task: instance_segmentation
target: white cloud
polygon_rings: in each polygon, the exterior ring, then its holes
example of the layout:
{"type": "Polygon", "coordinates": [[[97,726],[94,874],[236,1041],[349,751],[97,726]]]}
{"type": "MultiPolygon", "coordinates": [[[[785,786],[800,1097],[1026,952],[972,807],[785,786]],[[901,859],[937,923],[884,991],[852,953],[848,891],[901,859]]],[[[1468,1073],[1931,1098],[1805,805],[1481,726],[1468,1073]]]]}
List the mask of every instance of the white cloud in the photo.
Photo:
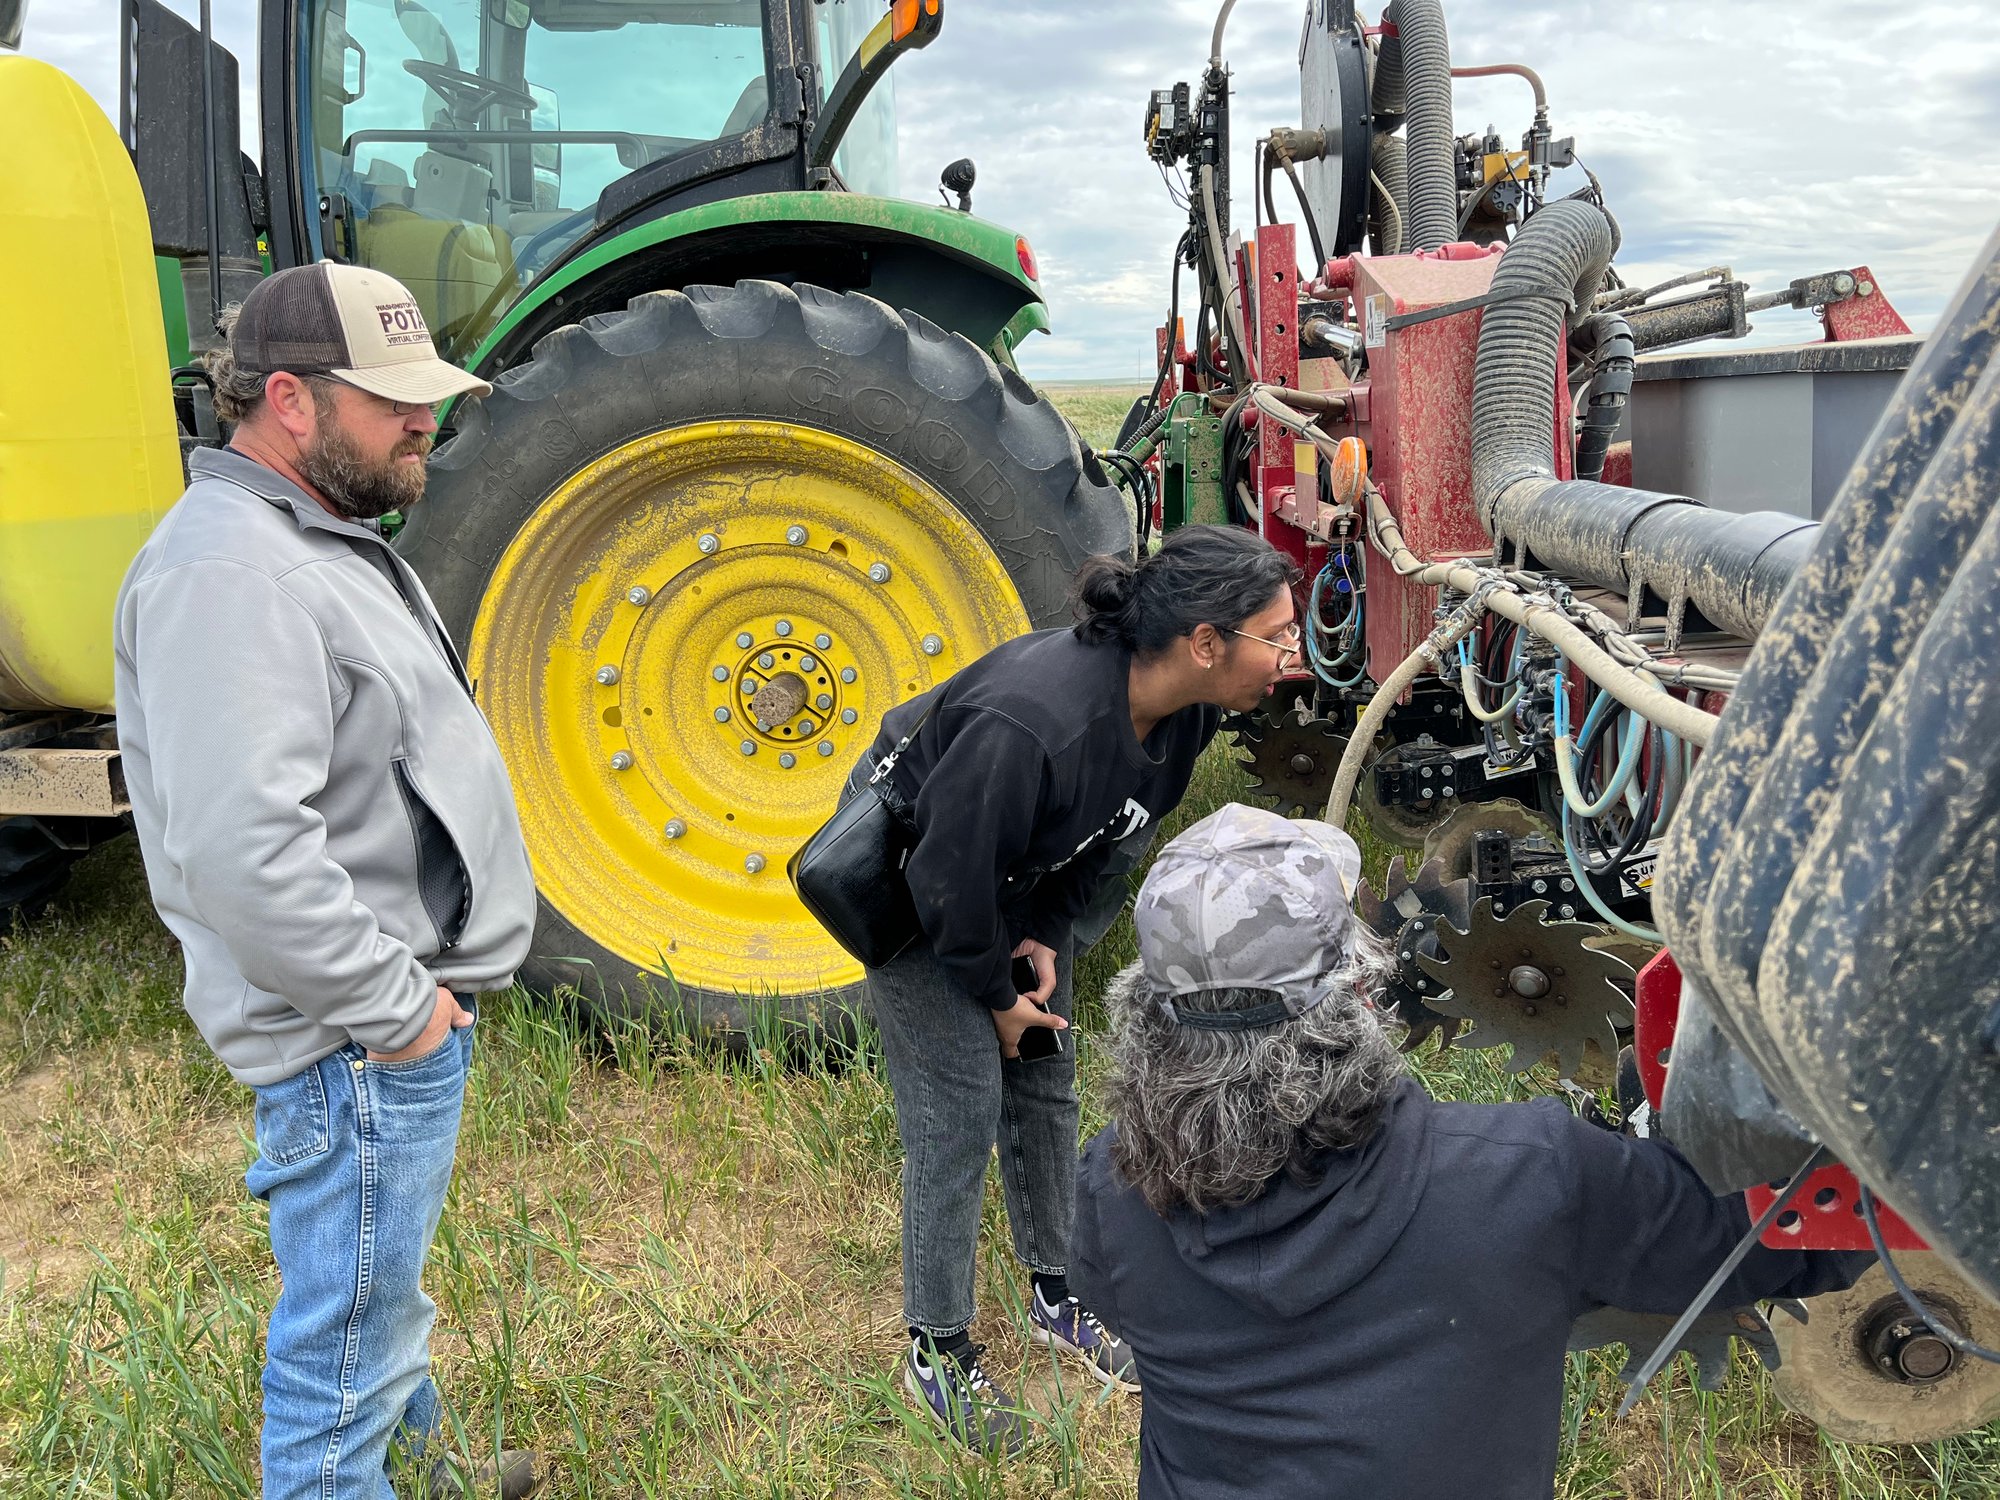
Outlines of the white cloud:
{"type": "MultiPolygon", "coordinates": [[[[1526,61],[1546,80],[1554,124],[1599,175],[1626,235],[1620,266],[1631,280],[1725,263],[1762,290],[1813,272],[1864,263],[1919,332],[1930,326],[2000,217],[1992,185],[2000,170],[2000,39],[1986,5],[1933,0],[1890,8],[1870,0],[1628,0],[1622,4],[1447,0],[1457,62],[1526,61]]],[[[896,67],[904,193],[935,202],[937,170],[959,155],[977,160],[976,212],[1026,233],[1041,260],[1055,334],[1029,341],[1023,363],[1038,376],[1129,376],[1145,368],[1166,305],[1170,252],[1185,223],[1139,141],[1148,92],[1199,75],[1207,53],[1216,0],[948,0],[943,35],[896,67]]],[[[1241,0],[1224,43],[1235,76],[1235,217],[1248,219],[1250,144],[1268,127],[1298,121],[1297,56],[1303,0],[1241,0]]],[[[71,70],[116,117],[115,0],[30,0],[25,50],[71,70]]],[[[1518,138],[1528,123],[1530,96],[1517,78],[1460,81],[1456,123],[1518,138]]],[[[241,59],[245,94],[255,89],[254,0],[215,0],[216,33],[241,59]]],[[[1809,318],[1763,314],[1757,338],[1812,337],[1809,318]]],[[[172,0],[192,20],[198,0],[172,0]]]]}

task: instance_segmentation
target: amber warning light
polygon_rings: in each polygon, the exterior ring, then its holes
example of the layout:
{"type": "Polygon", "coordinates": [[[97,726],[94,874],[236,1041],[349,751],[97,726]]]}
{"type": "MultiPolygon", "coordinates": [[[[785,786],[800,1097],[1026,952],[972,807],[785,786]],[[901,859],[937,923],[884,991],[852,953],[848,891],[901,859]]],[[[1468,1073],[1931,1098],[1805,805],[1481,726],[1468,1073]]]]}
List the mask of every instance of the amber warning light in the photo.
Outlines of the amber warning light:
{"type": "Polygon", "coordinates": [[[891,14],[891,40],[902,41],[915,31],[923,17],[935,17],[939,15],[942,0],[893,0],[891,14]]]}

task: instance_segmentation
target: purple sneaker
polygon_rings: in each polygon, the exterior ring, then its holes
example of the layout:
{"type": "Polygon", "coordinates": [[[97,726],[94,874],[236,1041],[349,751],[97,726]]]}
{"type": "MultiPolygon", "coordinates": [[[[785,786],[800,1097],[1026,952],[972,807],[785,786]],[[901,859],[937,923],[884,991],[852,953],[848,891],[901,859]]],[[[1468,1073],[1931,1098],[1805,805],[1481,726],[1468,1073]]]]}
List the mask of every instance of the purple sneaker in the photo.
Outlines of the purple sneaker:
{"type": "Polygon", "coordinates": [[[960,1355],[941,1351],[921,1340],[912,1340],[904,1371],[904,1383],[911,1397],[940,1427],[965,1446],[980,1451],[999,1451],[1011,1456],[1019,1453],[1026,1438],[1025,1423],[1011,1396],[994,1386],[981,1367],[982,1345],[971,1344],[960,1355]]]}
{"type": "Polygon", "coordinates": [[[1106,1387],[1136,1393],[1141,1389],[1136,1364],[1129,1348],[1073,1295],[1054,1307],[1044,1302],[1038,1288],[1030,1295],[1029,1335],[1033,1340],[1076,1358],[1106,1387]]]}

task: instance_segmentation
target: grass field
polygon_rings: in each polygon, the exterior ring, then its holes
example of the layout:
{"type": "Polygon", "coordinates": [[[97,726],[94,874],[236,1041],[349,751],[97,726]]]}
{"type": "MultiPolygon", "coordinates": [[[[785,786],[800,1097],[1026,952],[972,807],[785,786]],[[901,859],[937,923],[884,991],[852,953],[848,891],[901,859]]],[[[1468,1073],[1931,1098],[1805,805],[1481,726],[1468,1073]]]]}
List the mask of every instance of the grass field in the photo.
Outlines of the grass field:
{"type": "MultiPolygon", "coordinates": [[[[872,1056],[851,1067],[779,1070],[764,1053],[730,1058],[636,1026],[605,1034],[511,994],[484,1007],[456,1183],[431,1268],[437,1368],[467,1449],[535,1445],[553,1456],[552,1496],[1105,1496],[1131,1493],[1138,1406],[1053,1367],[1016,1334],[1025,1280],[1004,1254],[997,1187],[989,1195],[981,1329],[996,1371],[1042,1413],[1042,1438],[1023,1461],[1002,1466],[946,1449],[899,1399],[898,1156],[890,1098],[872,1056]]],[[[0,943],[0,1496],[240,1497],[254,1494],[261,1331],[276,1290],[259,1206],[244,1195],[250,1100],[208,1055],[181,1015],[176,949],[151,914],[134,843],[126,839],[92,854],[51,909],[0,943]]],[[[1741,1357],[1724,1392],[1704,1395],[1675,1367],[1627,1423],[1614,1423],[1616,1359],[1602,1353],[1570,1357],[1559,1492],[1564,1498],[2000,1496],[2000,1429],[1910,1450],[1833,1443],[1779,1406],[1756,1365],[1741,1357]]],[[[1092,998],[1133,947],[1123,920],[1079,976],[1087,1128],[1095,1128],[1092,998]]],[[[1482,1054],[1459,1053],[1426,1073],[1438,1093],[1492,1099],[1518,1089],[1482,1054]]],[[[1213,753],[1173,828],[1243,790],[1239,770],[1213,753]]],[[[1131,394],[1057,392],[1096,438],[1121,417],[1131,394]]]]}

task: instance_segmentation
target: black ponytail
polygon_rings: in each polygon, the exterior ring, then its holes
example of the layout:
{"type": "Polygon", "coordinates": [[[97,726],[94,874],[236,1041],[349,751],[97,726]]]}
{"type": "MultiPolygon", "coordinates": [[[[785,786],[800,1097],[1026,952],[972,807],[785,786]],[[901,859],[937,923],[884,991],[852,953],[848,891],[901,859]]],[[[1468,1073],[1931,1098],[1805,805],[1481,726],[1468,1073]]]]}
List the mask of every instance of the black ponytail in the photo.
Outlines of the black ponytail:
{"type": "Polygon", "coordinates": [[[1093,644],[1120,643],[1143,659],[1154,657],[1203,623],[1233,631],[1299,578],[1297,566],[1255,533],[1236,527],[1192,524],[1169,533],[1157,552],[1134,562],[1110,555],[1089,558],[1077,574],[1074,586],[1076,633],[1093,644]]]}

